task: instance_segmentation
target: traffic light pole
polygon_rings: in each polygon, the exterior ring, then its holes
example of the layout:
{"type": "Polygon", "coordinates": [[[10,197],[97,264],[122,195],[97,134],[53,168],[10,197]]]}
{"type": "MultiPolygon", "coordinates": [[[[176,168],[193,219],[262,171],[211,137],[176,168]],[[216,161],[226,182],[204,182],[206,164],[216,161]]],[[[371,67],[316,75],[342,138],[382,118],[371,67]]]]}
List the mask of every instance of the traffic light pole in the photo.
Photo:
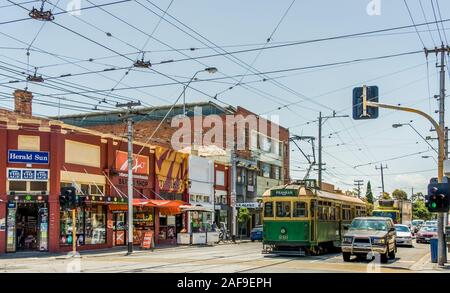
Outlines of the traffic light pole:
{"type": "Polygon", "coordinates": [[[76,245],[77,241],[76,232],[76,209],[75,206],[72,210],[72,247],[73,255],[71,256],[75,257],[76,255],[76,245]]]}
{"type": "MultiPolygon", "coordinates": [[[[363,102],[363,107],[372,107],[383,108],[413,113],[420,115],[424,117],[429,120],[435,129],[437,134],[439,143],[438,152],[438,183],[442,183],[444,174],[444,168],[443,168],[445,156],[445,135],[443,130],[435,120],[431,116],[424,112],[417,109],[410,108],[379,103],[367,101],[365,98],[363,102]]],[[[446,251],[446,244],[444,234],[444,213],[438,213],[439,217],[438,218],[438,265],[442,267],[447,262],[446,251]]]]}

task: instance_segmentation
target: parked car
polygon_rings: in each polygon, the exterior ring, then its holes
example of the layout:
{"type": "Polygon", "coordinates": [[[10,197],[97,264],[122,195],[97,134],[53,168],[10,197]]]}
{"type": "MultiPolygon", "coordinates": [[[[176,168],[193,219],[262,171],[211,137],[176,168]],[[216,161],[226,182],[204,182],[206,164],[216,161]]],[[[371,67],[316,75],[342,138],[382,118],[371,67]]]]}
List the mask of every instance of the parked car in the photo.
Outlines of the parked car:
{"type": "Polygon", "coordinates": [[[263,226],[261,225],[256,226],[251,230],[250,237],[251,241],[254,242],[255,240],[259,240],[262,241],[263,239],[263,226]]]}
{"type": "Polygon", "coordinates": [[[354,218],[348,230],[345,234],[341,246],[343,256],[343,260],[346,262],[350,261],[351,255],[355,255],[360,258],[367,258],[367,254],[379,253],[381,256],[381,262],[386,264],[389,258],[394,260],[397,249],[396,244],[396,230],[392,219],[387,217],[359,217],[354,218]]]}
{"type": "Polygon", "coordinates": [[[407,225],[397,224],[395,225],[396,233],[396,244],[399,245],[406,245],[411,247],[413,246],[412,239],[412,233],[408,226],[407,225]]]}
{"type": "Polygon", "coordinates": [[[426,243],[430,242],[430,239],[434,237],[437,237],[437,226],[422,226],[421,228],[416,235],[416,242],[419,243],[426,243]]]}
{"type": "Polygon", "coordinates": [[[427,221],[422,225],[427,226],[436,226],[437,228],[437,220],[430,220],[428,221],[427,221]]]}
{"type": "Polygon", "coordinates": [[[412,222],[412,226],[411,231],[414,235],[415,234],[419,231],[420,228],[424,223],[426,221],[422,220],[413,220],[412,222]]]}

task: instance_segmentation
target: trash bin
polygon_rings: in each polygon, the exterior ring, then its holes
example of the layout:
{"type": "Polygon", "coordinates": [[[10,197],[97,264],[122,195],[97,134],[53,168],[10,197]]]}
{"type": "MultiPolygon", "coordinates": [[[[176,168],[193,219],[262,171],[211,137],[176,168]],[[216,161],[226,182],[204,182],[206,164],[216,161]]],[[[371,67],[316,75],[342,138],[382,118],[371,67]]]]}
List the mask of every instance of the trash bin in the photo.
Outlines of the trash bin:
{"type": "Polygon", "coordinates": [[[437,263],[438,261],[438,238],[434,238],[430,239],[431,259],[432,264],[433,263],[437,263]]]}

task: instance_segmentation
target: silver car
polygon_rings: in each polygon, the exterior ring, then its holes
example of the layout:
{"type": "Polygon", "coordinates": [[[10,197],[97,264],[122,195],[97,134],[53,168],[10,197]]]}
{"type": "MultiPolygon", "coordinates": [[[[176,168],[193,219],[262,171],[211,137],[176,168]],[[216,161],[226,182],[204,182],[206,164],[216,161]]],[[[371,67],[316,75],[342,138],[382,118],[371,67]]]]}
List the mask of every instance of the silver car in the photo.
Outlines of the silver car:
{"type": "Polygon", "coordinates": [[[406,245],[410,247],[414,246],[413,245],[412,240],[412,233],[408,226],[407,225],[397,224],[395,225],[396,233],[396,244],[399,245],[406,245]]]}
{"type": "Polygon", "coordinates": [[[353,219],[348,231],[344,236],[341,246],[344,262],[350,261],[351,255],[355,255],[359,258],[367,258],[368,254],[373,256],[376,252],[380,254],[382,263],[387,263],[388,259],[394,259],[397,251],[396,240],[396,230],[393,222],[391,218],[383,217],[359,217],[353,219]]]}

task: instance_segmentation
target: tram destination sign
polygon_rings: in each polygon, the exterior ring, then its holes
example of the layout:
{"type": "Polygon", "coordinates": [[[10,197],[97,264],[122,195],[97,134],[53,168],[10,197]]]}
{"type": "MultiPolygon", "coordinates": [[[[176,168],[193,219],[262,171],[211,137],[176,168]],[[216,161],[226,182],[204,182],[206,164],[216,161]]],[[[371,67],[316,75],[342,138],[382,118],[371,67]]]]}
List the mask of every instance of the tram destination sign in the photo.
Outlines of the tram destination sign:
{"type": "Polygon", "coordinates": [[[12,150],[8,150],[8,163],[16,163],[37,164],[49,164],[49,152],[33,151],[12,150]]]}
{"type": "Polygon", "coordinates": [[[298,190],[294,189],[273,189],[275,190],[271,190],[271,196],[297,196],[298,194],[298,190]]]}

